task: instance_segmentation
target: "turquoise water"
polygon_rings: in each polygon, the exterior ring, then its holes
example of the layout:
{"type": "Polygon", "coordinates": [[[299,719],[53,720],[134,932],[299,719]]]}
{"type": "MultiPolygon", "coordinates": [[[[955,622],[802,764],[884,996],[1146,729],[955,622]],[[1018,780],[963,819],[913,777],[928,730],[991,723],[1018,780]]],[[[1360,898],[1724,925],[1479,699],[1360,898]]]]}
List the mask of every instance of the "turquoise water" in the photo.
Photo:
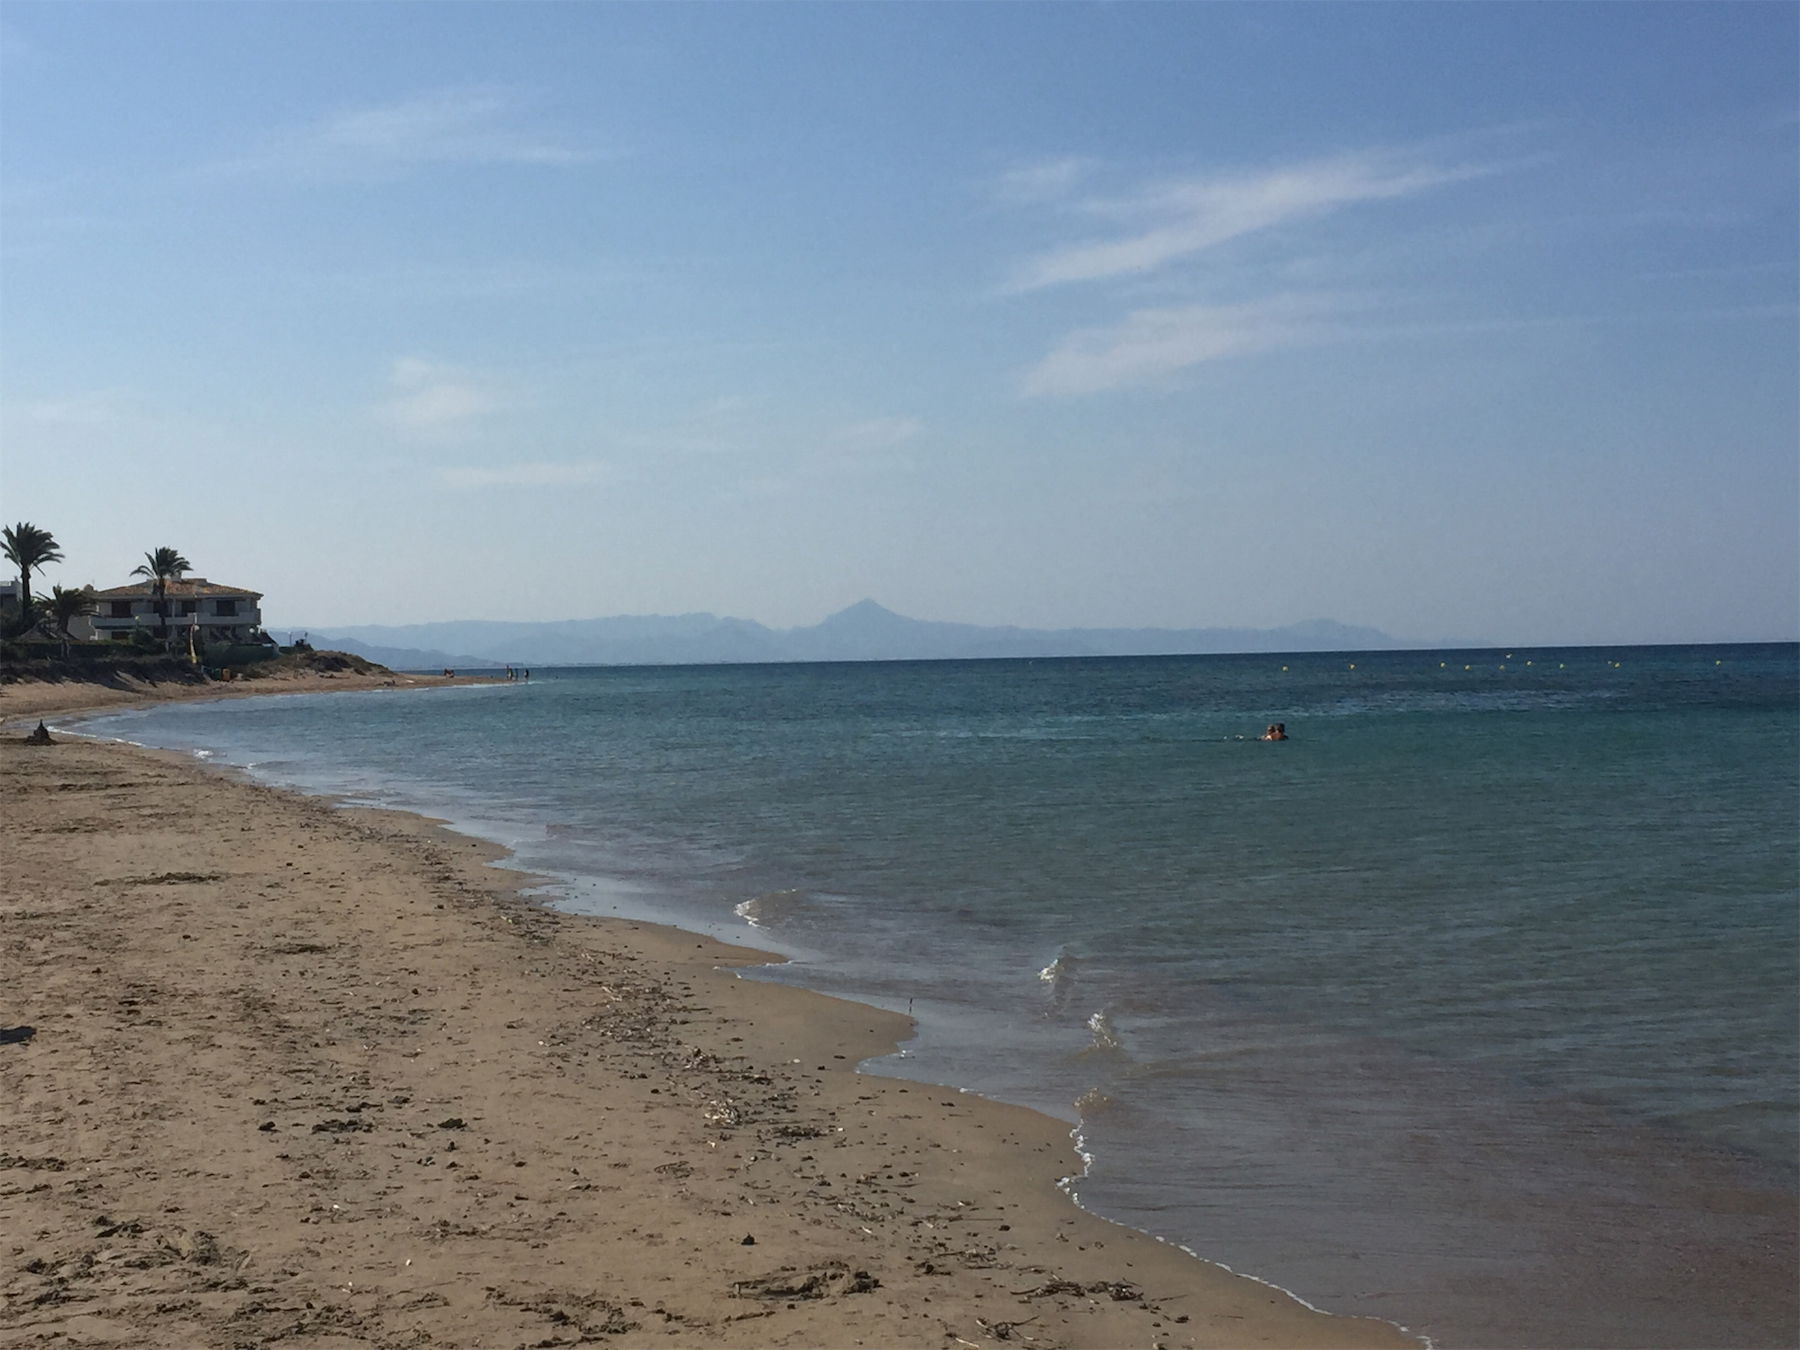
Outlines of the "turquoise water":
{"type": "Polygon", "coordinates": [[[1386,1316],[1452,1345],[1783,1345],[1793,1343],[1800,830],[1800,694],[1794,646],[555,670],[518,686],[166,706],[102,719],[90,731],[202,751],[276,782],[434,813],[511,846],[569,908],[673,920],[791,955],[765,975],[914,1011],[921,1033],[902,1055],[870,1067],[1023,1100],[1071,1120],[1092,1166],[1074,1188],[1081,1202],[1338,1310],[1386,1316]],[[1278,745],[1249,739],[1278,719],[1293,738],[1278,745]]]}

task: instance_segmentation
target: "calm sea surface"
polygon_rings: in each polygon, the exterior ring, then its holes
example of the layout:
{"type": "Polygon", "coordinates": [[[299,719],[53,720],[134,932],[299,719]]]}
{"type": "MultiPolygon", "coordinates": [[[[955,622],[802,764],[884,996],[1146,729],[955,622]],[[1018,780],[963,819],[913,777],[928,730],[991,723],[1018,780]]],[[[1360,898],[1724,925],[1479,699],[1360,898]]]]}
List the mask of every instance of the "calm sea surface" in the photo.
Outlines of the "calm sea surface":
{"type": "Polygon", "coordinates": [[[541,670],[529,685],[174,705],[96,719],[86,731],[201,752],[282,784],[431,813],[515,848],[522,866],[559,878],[550,898],[571,910],[671,920],[793,956],[762,975],[914,1011],[918,1039],[871,1071],[931,1079],[1038,1106],[1074,1124],[1091,1168],[1073,1187],[1082,1203],[1337,1311],[1383,1315],[1450,1346],[1792,1346],[1800,1019],[1800,694],[1795,646],[1771,646],[541,670]],[[1279,719],[1290,742],[1248,740],[1279,719]]]}

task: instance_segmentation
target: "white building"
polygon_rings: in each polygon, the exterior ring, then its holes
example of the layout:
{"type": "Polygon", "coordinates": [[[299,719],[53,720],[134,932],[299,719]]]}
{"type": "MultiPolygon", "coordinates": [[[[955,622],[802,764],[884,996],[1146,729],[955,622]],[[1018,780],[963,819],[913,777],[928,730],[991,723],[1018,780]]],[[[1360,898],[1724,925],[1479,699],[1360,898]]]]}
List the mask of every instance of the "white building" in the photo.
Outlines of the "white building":
{"type": "Polygon", "coordinates": [[[191,577],[166,583],[164,599],[158,600],[149,581],[93,592],[96,613],[70,627],[77,637],[126,642],[138,631],[159,639],[172,636],[185,643],[191,629],[199,642],[260,643],[267,641],[262,632],[261,593],[209,582],[205,578],[191,577]]]}

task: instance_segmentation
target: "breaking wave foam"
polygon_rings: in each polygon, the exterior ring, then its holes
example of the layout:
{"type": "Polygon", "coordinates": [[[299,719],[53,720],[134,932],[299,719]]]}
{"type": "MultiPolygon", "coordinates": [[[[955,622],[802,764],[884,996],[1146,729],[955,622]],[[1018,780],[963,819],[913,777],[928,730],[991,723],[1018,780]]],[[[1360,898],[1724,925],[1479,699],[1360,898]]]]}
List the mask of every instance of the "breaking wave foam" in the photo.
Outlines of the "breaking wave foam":
{"type": "Polygon", "coordinates": [[[734,913],[754,927],[766,928],[785,919],[796,916],[808,907],[806,893],[798,887],[761,894],[734,906],[734,913]]]}

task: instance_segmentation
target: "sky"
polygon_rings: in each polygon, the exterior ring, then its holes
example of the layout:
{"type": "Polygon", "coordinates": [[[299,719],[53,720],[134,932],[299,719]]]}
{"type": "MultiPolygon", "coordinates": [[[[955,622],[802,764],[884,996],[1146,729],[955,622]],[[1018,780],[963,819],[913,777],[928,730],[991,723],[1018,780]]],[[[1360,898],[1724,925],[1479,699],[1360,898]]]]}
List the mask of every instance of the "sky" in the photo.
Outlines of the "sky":
{"type": "Polygon", "coordinates": [[[119,585],[150,548],[175,545],[203,577],[259,590],[272,627],[711,611],[787,628],[868,597],[915,618],[1035,626],[1275,626],[1324,617],[1426,642],[1450,636],[1535,644],[1771,640],[1800,637],[1800,7],[1782,3],[1116,4],[103,3],[9,0],[0,10],[0,516],[52,529],[68,558],[39,583],[119,585]]]}

